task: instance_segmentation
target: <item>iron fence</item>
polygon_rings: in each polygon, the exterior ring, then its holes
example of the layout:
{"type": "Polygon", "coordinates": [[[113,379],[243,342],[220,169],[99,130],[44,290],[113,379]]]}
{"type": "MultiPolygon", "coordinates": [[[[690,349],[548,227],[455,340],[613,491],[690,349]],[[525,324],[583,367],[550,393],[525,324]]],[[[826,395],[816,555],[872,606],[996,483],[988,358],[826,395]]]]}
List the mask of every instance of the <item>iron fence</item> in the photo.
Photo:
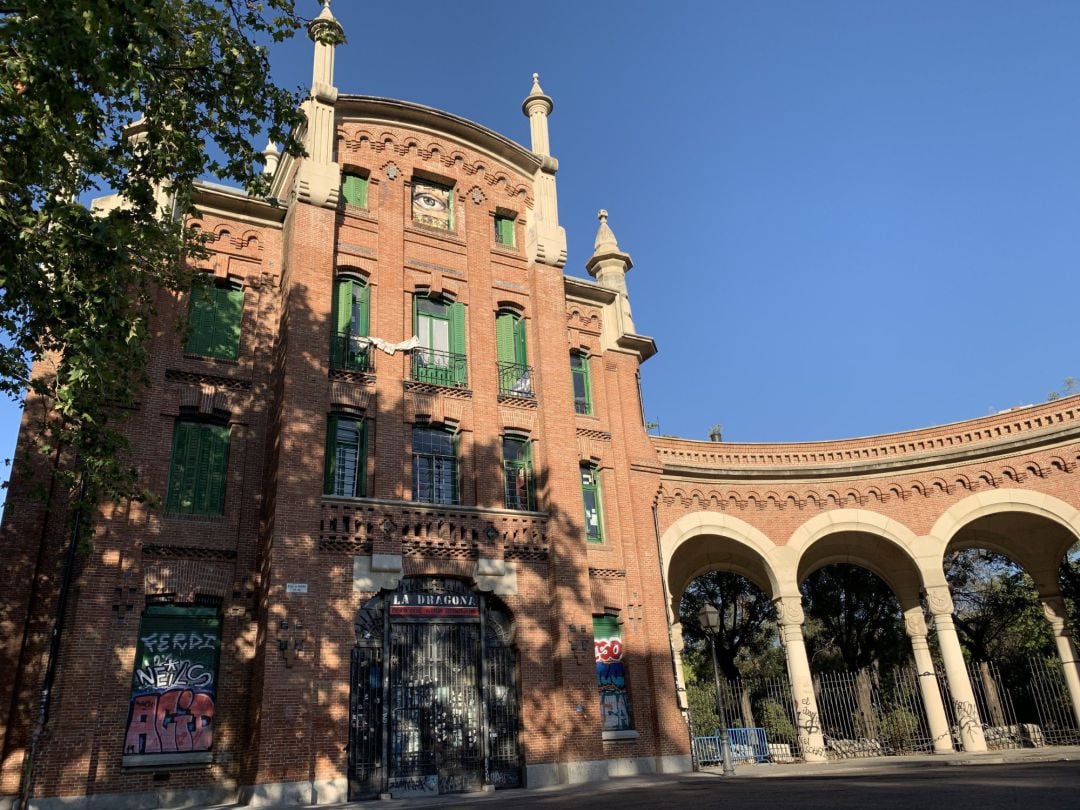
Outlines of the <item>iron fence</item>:
{"type": "MultiPolygon", "coordinates": [[[[791,761],[803,754],[800,745],[795,707],[787,677],[771,678],[747,678],[721,681],[718,705],[720,723],[728,727],[732,733],[758,728],[763,729],[772,761],[791,761]]],[[[747,740],[739,740],[740,746],[749,744],[747,740]]]]}
{"type": "Polygon", "coordinates": [[[827,757],[834,759],[885,756],[932,751],[933,745],[915,668],[909,664],[889,670],[868,668],[854,672],[818,674],[813,681],[827,757]]]}
{"type": "MultiPolygon", "coordinates": [[[[1057,657],[1030,656],[1024,661],[1003,663],[993,662],[975,662],[969,665],[968,674],[988,748],[998,750],[1055,745],[1080,744],[1080,730],[1074,713],[1061,662],[1057,657]]],[[[955,701],[946,701],[950,723],[955,729],[964,721],[964,708],[955,701]]]]}

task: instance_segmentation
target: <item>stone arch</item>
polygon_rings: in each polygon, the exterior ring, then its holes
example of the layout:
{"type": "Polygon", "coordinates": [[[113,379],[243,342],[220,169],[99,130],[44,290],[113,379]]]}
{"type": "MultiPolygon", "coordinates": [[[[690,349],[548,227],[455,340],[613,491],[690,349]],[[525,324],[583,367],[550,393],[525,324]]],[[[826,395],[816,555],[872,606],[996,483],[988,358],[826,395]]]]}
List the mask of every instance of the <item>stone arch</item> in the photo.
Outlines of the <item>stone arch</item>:
{"type": "Polygon", "coordinates": [[[945,511],[934,524],[929,533],[936,546],[936,565],[940,571],[945,554],[962,530],[982,518],[1010,513],[1035,516],[1049,521],[1065,530],[1049,547],[1035,548],[1031,553],[1018,546],[986,544],[986,546],[1013,559],[1035,577],[1037,573],[1054,569],[1062,556],[1075,541],[1080,540],[1080,510],[1066,502],[1047,494],[1012,488],[997,488],[964,498],[945,511]]]}
{"type": "Polygon", "coordinates": [[[827,511],[808,520],[794,531],[784,548],[790,556],[788,571],[790,584],[795,590],[807,575],[826,565],[848,561],[872,571],[891,587],[904,609],[917,605],[924,579],[919,560],[919,542],[917,537],[906,525],[871,510],[861,509],[840,509],[827,511]]]}
{"type": "Polygon", "coordinates": [[[677,608],[683,592],[692,579],[709,569],[728,570],[746,577],[773,598],[780,595],[780,579],[777,575],[773,558],[776,547],[772,540],[760,530],[737,518],[723,513],[699,511],[684,515],[669,526],[661,538],[662,568],[671,601],[668,607],[671,620],[678,621],[677,608]]]}

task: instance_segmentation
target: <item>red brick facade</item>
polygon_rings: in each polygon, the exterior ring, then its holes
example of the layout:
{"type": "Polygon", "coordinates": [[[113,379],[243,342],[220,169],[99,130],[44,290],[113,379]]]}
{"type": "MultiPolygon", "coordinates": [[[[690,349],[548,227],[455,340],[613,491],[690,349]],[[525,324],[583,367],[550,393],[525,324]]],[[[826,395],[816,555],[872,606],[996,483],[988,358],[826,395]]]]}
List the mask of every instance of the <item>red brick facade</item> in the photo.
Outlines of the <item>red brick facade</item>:
{"type": "MultiPolygon", "coordinates": [[[[188,312],[188,297],[159,296],[148,389],[126,424],[147,488],[165,496],[177,418],[212,418],[227,424],[230,438],[223,515],[203,517],[168,515],[164,505],[107,505],[100,510],[90,546],[76,557],[48,722],[35,748],[31,794],[114,806],[118,793],[170,802],[238,796],[253,801],[341,801],[347,794],[357,616],[370,599],[408,577],[455,578],[504,607],[513,620],[522,779],[526,786],[689,767],[687,731],[677,694],[667,612],[690,576],[711,566],[743,571],[782,599],[786,573],[769,567],[767,546],[796,544],[807,568],[839,556],[861,559],[851,536],[903,545],[914,560],[950,509],[984,493],[1008,489],[1026,514],[1044,516],[1045,546],[1057,554],[1080,504],[1074,477],[1080,455],[1077,399],[911,434],[813,445],[730,445],[649,437],[642,422],[638,367],[656,349],[623,321],[618,287],[564,277],[561,259],[534,245],[543,183],[555,180],[549,160],[468,122],[416,105],[341,95],[334,109],[334,162],[368,177],[367,208],[311,202],[300,164],[281,163],[280,209],[208,185],[200,191],[201,228],[213,237],[207,271],[244,288],[240,349],[236,361],[189,357],[175,326],[188,312]],[[207,757],[139,764],[124,755],[141,616],[164,594],[168,603],[218,605],[221,625],[213,745],[207,757]],[[413,296],[433,296],[465,306],[467,383],[448,387],[412,379],[412,353],[376,351],[373,371],[331,367],[334,283],[341,274],[363,281],[370,292],[370,334],[395,344],[413,335],[413,296]],[[593,616],[618,616],[632,712],[631,733],[603,733],[593,646],[593,616]],[[413,493],[412,430],[417,425],[441,425],[455,433],[460,504],[420,504],[413,493]],[[362,416],[368,429],[364,498],[324,496],[324,458],[329,413],[362,416]],[[524,317],[533,398],[499,394],[495,316],[508,309],[524,317]],[[536,481],[536,511],[505,508],[501,441],[507,434],[528,438],[536,481]],[[454,223],[445,231],[418,224],[411,214],[411,186],[417,180],[452,187],[454,223]],[[581,464],[600,471],[604,542],[585,542],[581,464]],[[588,356],[592,413],[575,412],[570,351],[588,356]],[[495,243],[495,216],[514,218],[514,246],[495,243]],[[833,518],[846,537],[841,548],[818,543],[833,518]]],[[[3,529],[5,590],[0,603],[4,679],[0,683],[1,800],[22,790],[69,529],[59,495],[46,505],[32,490],[49,478],[43,469],[35,478],[14,474],[3,529]]],[[[19,446],[33,440],[40,407],[27,403],[19,446]]],[[[963,513],[979,520],[1008,498],[963,513]]],[[[866,553],[872,567],[892,552],[866,553]]]]}

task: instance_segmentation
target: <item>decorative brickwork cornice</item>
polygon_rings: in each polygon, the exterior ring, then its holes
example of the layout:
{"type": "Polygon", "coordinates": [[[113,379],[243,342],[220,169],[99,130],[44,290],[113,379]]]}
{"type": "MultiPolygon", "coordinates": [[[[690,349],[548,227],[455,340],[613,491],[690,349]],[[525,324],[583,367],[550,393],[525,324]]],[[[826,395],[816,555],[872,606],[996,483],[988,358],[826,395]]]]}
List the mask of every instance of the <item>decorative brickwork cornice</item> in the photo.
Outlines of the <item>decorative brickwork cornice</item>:
{"type": "Polygon", "coordinates": [[[850,478],[823,482],[810,486],[753,487],[735,477],[729,481],[730,487],[717,486],[703,476],[668,477],[671,470],[666,470],[660,486],[659,501],[664,505],[695,509],[748,510],[824,509],[871,506],[919,498],[950,497],[1001,487],[1016,487],[1033,480],[1074,474],[1080,465],[1080,447],[1074,446],[1066,448],[1054,448],[1044,452],[1000,458],[974,467],[933,470],[920,474],[900,474],[878,478],[850,478]]]}
{"type": "Polygon", "coordinates": [[[597,568],[589,567],[588,572],[590,578],[601,579],[622,579],[626,577],[626,573],[624,569],[602,568],[597,568]]]}
{"type": "Polygon", "coordinates": [[[197,560],[235,560],[238,553],[233,549],[227,549],[161,544],[147,544],[142,546],[141,552],[144,558],[186,559],[197,560]]]}
{"type": "Polygon", "coordinates": [[[165,369],[165,379],[172,382],[178,382],[202,386],[210,386],[223,388],[231,390],[251,390],[252,382],[248,380],[209,374],[182,371],[177,369],[165,369]]]}
{"type": "Polygon", "coordinates": [[[1001,457],[1080,440],[1080,396],[1066,400],[1029,407],[970,421],[921,430],[862,439],[795,444],[739,444],[689,441],[664,437],[652,440],[666,475],[714,479],[806,479],[895,474],[913,470],[968,463],[997,456],[1001,457]]]}

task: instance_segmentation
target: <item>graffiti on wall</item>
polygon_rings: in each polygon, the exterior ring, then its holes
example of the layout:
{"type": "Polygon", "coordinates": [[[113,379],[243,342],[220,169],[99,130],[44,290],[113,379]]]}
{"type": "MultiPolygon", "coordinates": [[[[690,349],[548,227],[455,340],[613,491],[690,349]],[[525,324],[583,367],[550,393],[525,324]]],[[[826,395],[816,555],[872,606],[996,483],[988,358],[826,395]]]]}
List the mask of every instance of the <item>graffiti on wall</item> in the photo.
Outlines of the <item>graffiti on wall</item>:
{"type": "Polygon", "coordinates": [[[618,618],[610,616],[594,617],[594,647],[597,678],[601,706],[602,728],[605,732],[632,729],[629,695],[627,691],[623,658],[624,650],[618,618]]]}
{"type": "Polygon", "coordinates": [[[219,620],[214,609],[164,605],[149,607],[141,619],[124,749],[125,757],[152,754],[183,754],[209,751],[213,741],[218,655],[220,644],[219,620]]]}

